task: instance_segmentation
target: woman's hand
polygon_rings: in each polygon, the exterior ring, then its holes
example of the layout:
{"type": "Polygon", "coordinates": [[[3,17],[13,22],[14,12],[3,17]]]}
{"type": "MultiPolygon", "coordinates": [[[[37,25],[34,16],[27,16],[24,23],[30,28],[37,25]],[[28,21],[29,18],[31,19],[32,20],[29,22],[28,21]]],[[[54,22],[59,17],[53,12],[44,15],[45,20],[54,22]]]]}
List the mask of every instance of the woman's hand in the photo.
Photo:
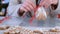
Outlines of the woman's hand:
{"type": "Polygon", "coordinates": [[[58,2],[58,0],[41,0],[40,4],[38,5],[45,6],[43,7],[47,8],[52,4],[57,4],[58,2]]]}
{"type": "Polygon", "coordinates": [[[35,9],[33,8],[37,8],[36,7],[35,3],[31,0],[25,0],[22,4],[22,6],[20,8],[20,12],[26,11],[25,12],[23,15],[28,11],[31,11],[35,9]]]}
{"type": "Polygon", "coordinates": [[[58,2],[58,0],[51,0],[51,4],[57,4],[58,2]]]}

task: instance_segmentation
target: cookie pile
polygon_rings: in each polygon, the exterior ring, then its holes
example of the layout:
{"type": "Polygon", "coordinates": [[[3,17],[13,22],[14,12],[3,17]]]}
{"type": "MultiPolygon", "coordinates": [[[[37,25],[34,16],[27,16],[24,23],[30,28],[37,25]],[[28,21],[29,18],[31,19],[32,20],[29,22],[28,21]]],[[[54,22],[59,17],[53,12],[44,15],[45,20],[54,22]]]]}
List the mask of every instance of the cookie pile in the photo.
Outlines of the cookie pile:
{"type": "Polygon", "coordinates": [[[11,27],[4,32],[4,34],[43,34],[41,31],[37,30],[31,30],[27,29],[24,27],[18,26],[14,26],[16,27],[11,27]]]}
{"type": "Polygon", "coordinates": [[[48,31],[44,31],[45,34],[60,34],[60,29],[58,28],[54,28],[50,29],[48,31]]]}
{"type": "Polygon", "coordinates": [[[0,30],[5,30],[9,28],[11,26],[7,26],[3,25],[4,26],[0,26],[0,30]]]}

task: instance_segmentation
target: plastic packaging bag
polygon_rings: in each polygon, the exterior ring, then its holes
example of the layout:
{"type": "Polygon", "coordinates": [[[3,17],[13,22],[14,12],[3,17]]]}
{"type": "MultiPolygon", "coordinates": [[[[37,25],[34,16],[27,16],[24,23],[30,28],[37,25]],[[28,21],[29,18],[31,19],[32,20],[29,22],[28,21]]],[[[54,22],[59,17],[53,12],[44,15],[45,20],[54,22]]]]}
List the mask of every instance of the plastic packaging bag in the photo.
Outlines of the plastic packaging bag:
{"type": "Polygon", "coordinates": [[[39,7],[37,10],[36,15],[36,19],[37,17],[40,21],[41,19],[44,20],[48,17],[47,16],[46,12],[44,8],[44,7],[39,7]],[[41,14],[42,14],[42,15],[41,16],[41,14]]]}

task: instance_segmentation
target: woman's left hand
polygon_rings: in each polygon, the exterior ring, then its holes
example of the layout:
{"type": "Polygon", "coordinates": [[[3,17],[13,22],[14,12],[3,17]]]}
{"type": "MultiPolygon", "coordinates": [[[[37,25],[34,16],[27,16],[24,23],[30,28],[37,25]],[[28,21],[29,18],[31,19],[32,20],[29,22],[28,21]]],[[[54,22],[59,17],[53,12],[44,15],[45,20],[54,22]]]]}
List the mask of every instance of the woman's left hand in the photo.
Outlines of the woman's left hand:
{"type": "Polygon", "coordinates": [[[43,6],[46,8],[47,8],[52,4],[57,4],[58,2],[58,0],[41,0],[40,4],[38,5],[43,6]]]}

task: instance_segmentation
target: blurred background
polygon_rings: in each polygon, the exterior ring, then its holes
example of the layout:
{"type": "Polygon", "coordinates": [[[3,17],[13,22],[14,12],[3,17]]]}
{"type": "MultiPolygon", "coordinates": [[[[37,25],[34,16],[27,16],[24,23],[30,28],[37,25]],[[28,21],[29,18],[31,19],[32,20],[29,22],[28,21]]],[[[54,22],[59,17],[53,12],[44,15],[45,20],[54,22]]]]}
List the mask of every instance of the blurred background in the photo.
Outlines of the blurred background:
{"type": "Polygon", "coordinates": [[[9,2],[9,0],[0,0],[0,16],[5,16],[7,12],[6,11],[8,10],[6,10],[8,6],[9,2]]]}

